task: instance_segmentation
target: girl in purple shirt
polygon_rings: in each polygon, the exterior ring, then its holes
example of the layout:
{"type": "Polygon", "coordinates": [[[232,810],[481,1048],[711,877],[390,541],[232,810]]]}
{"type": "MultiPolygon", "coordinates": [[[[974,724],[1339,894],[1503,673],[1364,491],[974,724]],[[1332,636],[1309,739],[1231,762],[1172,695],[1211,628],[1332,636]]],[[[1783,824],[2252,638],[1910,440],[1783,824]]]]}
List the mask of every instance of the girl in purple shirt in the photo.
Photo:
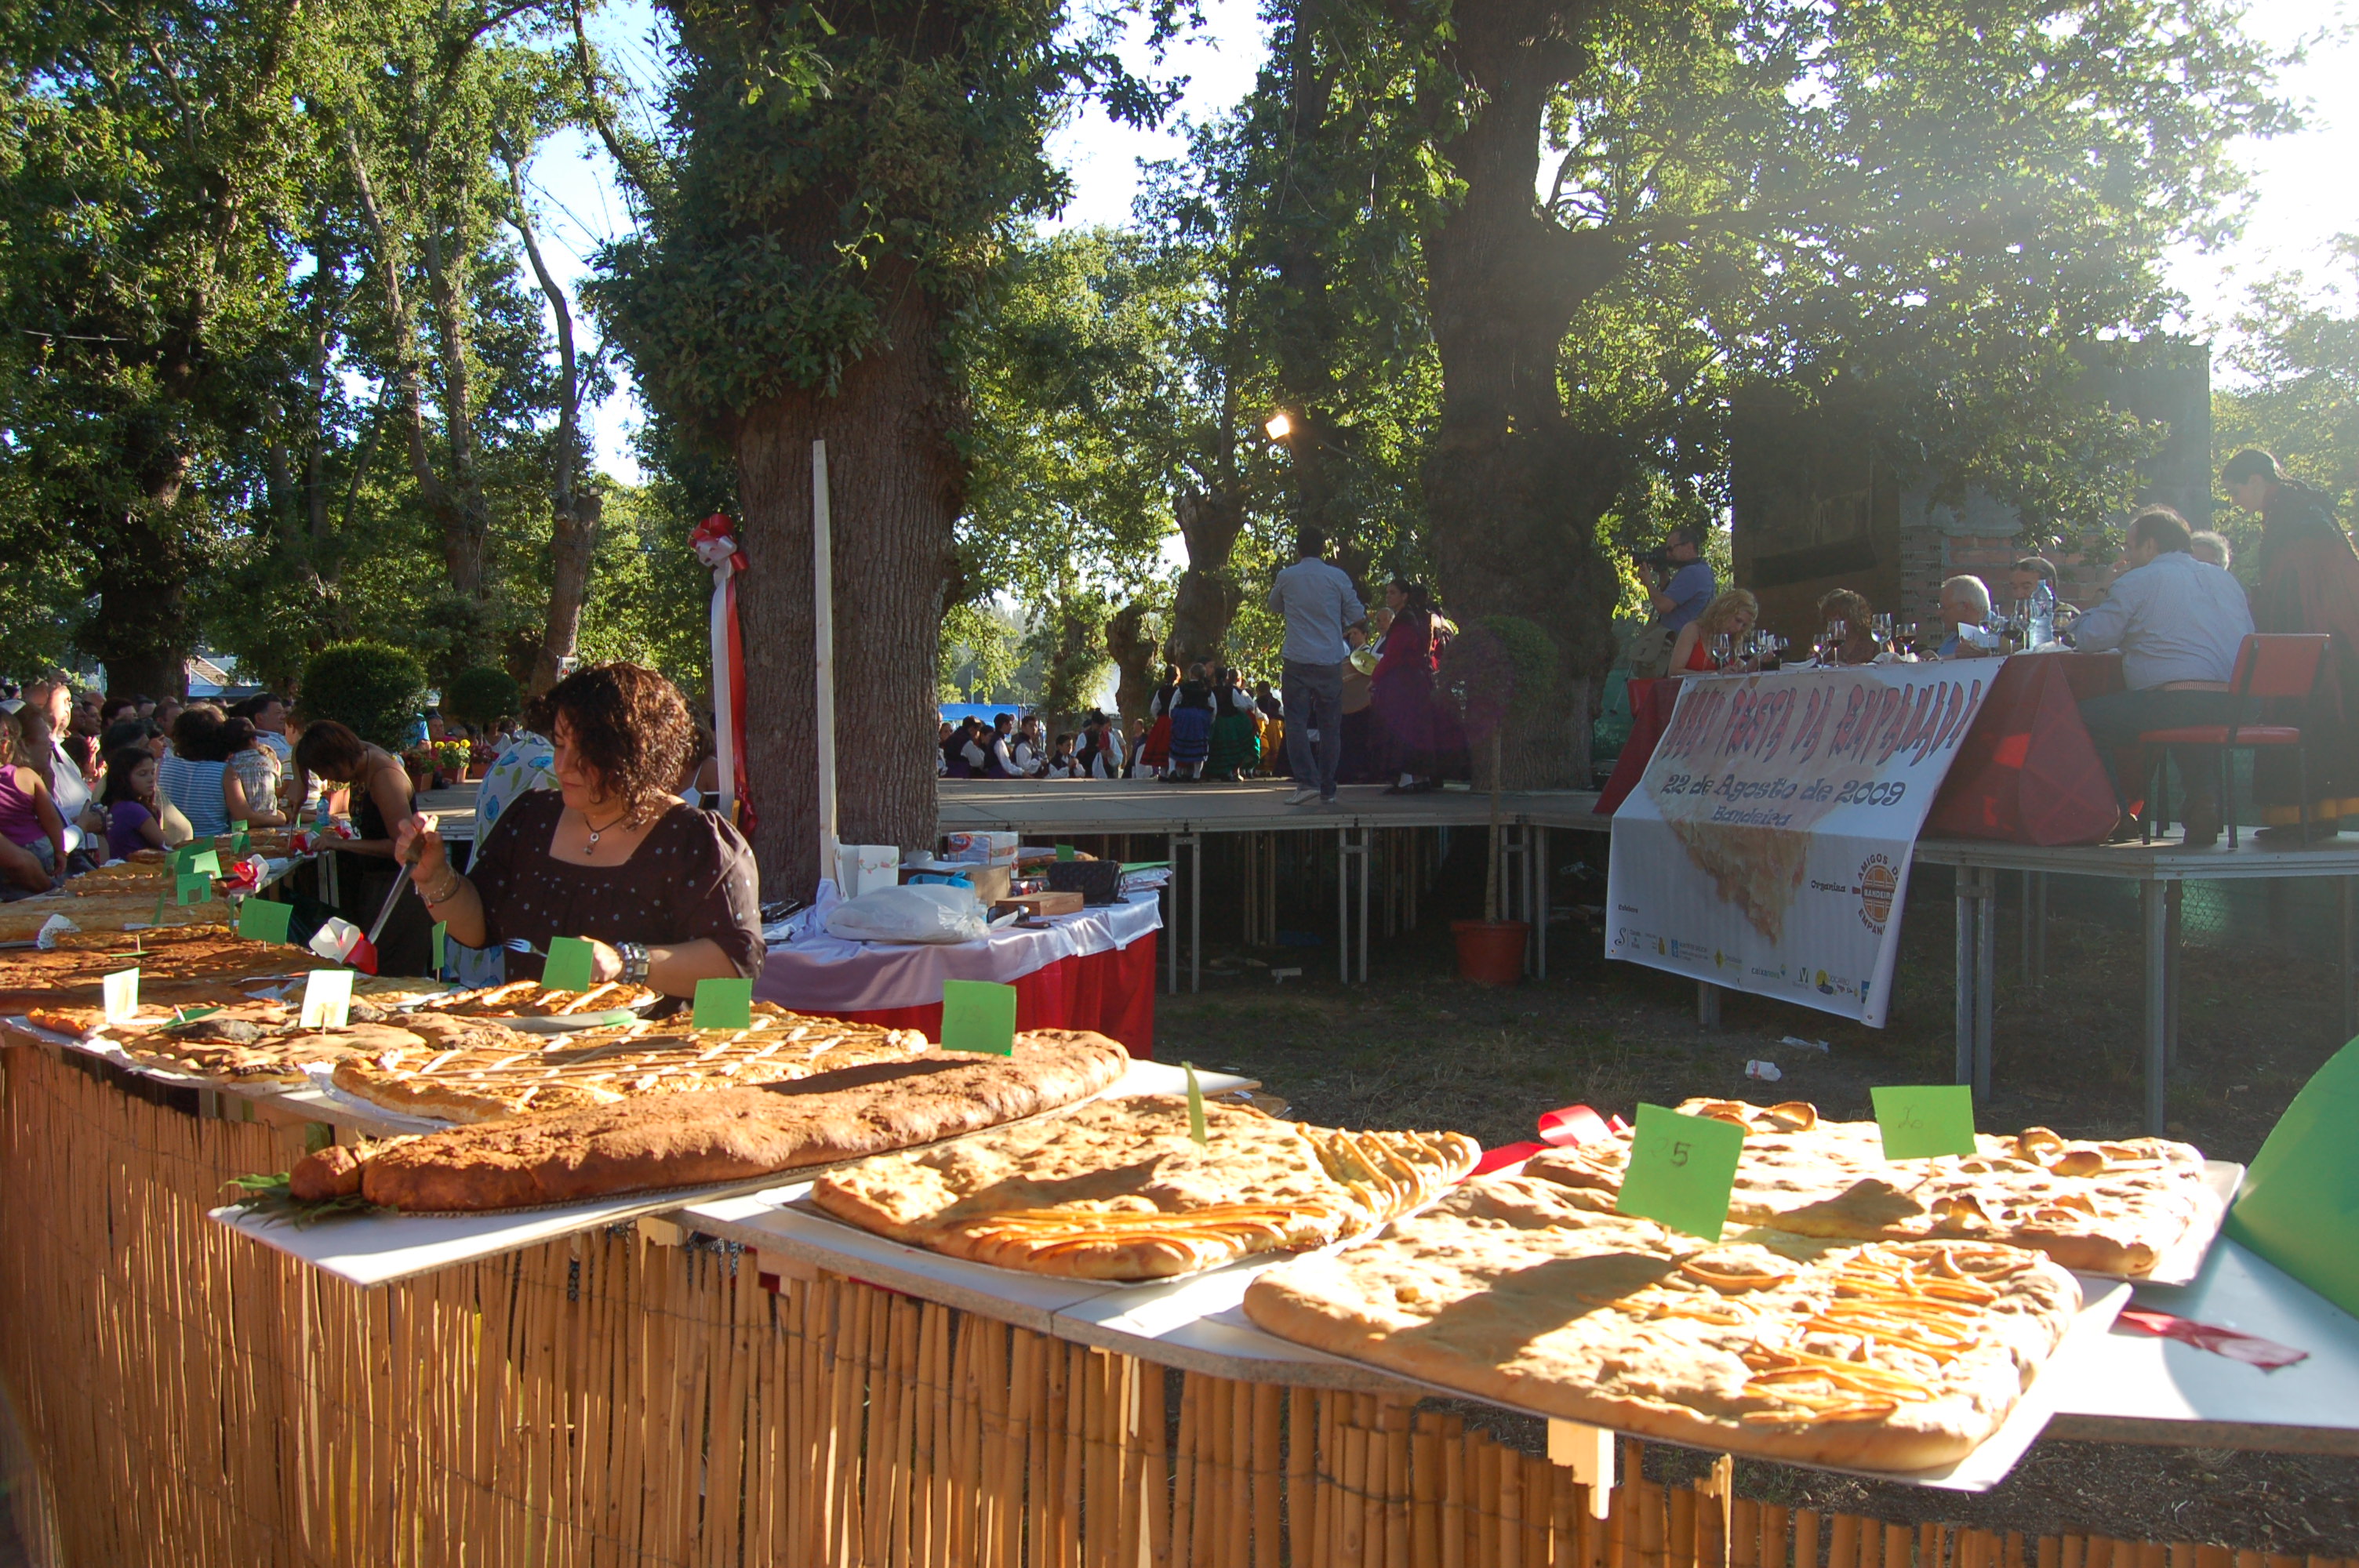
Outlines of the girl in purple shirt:
{"type": "Polygon", "coordinates": [[[130,746],[118,749],[108,755],[104,785],[101,802],[106,813],[110,858],[123,860],[140,849],[166,847],[156,789],[158,760],[143,746],[130,746]]]}

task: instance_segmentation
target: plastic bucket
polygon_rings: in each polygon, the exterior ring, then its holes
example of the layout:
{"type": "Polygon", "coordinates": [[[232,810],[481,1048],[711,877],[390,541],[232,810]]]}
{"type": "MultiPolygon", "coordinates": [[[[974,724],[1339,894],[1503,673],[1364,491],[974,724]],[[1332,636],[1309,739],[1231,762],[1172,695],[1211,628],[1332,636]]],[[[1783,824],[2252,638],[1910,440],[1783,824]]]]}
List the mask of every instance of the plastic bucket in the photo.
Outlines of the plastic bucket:
{"type": "Polygon", "coordinates": [[[1451,923],[1458,949],[1459,969],[1462,978],[1481,984],[1512,987],[1521,979],[1525,948],[1530,928],[1527,923],[1514,921],[1456,920],[1451,923]]]}

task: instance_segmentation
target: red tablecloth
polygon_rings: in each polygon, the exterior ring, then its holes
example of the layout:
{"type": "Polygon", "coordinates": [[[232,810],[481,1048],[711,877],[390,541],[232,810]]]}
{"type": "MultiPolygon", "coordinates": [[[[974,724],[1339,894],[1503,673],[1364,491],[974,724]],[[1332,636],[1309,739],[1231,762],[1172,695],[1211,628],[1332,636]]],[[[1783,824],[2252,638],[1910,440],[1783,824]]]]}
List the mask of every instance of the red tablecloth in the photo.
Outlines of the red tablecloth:
{"type": "MultiPolygon", "coordinates": [[[[1992,838],[2046,846],[2097,842],[2114,827],[2117,815],[2111,785],[2077,710],[2078,700],[2123,688],[2120,658],[2113,654],[2044,654],[2015,656],[1997,667],[1994,685],[1961,748],[1925,826],[1928,834],[1992,838]]],[[[1681,682],[1662,679],[1629,682],[1635,728],[1594,809],[1609,816],[1637,784],[1670,718],[1681,682]]]]}
{"type": "Polygon", "coordinates": [[[2123,688],[2121,661],[2116,654],[2043,654],[2014,656],[2004,664],[1954,761],[1925,826],[1927,834],[1997,839],[2044,846],[2095,843],[2117,822],[2117,805],[2099,754],[2078,714],[2077,701],[2123,688]]]}
{"type": "MultiPolygon", "coordinates": [[[[1126,1046],[1135,1059],[1152,1060],[1158,940],[1151,932],[1125,947],[1062,958],[1012,980],[1017,995],[1016,1029],[1087,1029],[1104,1034],[1126,1046]]],[[[941,1003],[827,1014],[847,1020],[922,1031],[929,1041],[940,1041],[941,1003]]]]}

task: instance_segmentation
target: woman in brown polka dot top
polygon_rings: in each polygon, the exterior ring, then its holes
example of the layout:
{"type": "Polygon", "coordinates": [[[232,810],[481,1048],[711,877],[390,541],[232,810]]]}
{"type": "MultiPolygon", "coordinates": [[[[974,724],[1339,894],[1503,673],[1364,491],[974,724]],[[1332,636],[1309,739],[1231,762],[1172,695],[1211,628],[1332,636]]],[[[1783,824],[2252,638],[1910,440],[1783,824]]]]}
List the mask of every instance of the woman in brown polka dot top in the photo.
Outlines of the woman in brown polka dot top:
{"type": "MultiPolygon", "coordinates": [[[[450,863],[439,836],[412,816],[397,829],[396,855],[419,854],[410,874],[436,919],[447,923],[450,939],[478,948],[522,938],[544,952],[551,936],[583,936],[594,946],[593,981],[630,980],[675,997],[691,997],[698,979],[755,975],[763,958],[755,859],[745,838],[725,819],[684,804],[672,791],[694,752],[694,727],[679,692],[659,673],[637,665],[616,663],[578,669],[541,698],[560,788],[527,792],[500,815],[462,876],[450,863]]],[[[540,957],[510,951],[506,969],[512,979],[538,975],[540,957]]]]}

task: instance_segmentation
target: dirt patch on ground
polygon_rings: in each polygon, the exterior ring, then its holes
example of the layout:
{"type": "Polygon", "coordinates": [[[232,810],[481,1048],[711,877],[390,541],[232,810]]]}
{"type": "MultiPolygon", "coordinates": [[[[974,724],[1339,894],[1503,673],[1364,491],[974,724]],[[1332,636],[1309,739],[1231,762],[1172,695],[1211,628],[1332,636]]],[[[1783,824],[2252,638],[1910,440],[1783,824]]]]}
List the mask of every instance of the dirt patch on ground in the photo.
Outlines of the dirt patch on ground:
{"type": "MultiPolygon", "coordinates": [[[[1367,986],[1339,986],[1332,956],[1220,946],[1211,934],[1225,923],[1209,907],[1203,992],[1158,1000],[1158,1056],[1257,1076],[1300,1118],[1328,1125],[1461,1130],[1493,1146],[1531,1138],[1537,1114],[1574,1101],[1628,1116],[1640,1099],[1669,1104],[1695,1094],[1812,1101],[1832,1117],[1867,1117],[1871,1085],[1950,1081],[1953,1066],[1951,896],[1946,876],[1920,871],[1908,908],[1891,1028],[1877,1031],[1767,1000],[1727,994],[1718,1031],[1698,1029],[1692,983],[1603,958],[1599,930],[1581,923],[1555,927],[1549,980],[1494,990],[1457,981],[1446,925],[1430,903],[1424,929],[1376,944],[1367,986]],[[1746,1078],[1747,1060],[1774,1061],[1784,1076],[1773,1086],[1746,1078]],[[1273,982],[1271,963],[1303,968],[1304,978],[1273,982]],[[1824,1042],[1824,1053],[1784,1041],[1824,1042]]],[[[1767,1465],[1739,1465],[1745,1496],[1911,1523],[1932,1519],[2033,1535],[2071,1530],[2144,1540],[2207,1541],[2277,1553],[2359,1557],[2359,1460],[2049,1441],[2039,1444],[2004,1487],[1980,1497],[1864,1482],[1767,1465]]],[[[2088,921],[2051,921],[2046,984],[2029,989],[2003,963],[1995,1032],[1995,1085],[1979,1117],[1986,1132],[2045,1124],[2073,1137],[2124,1136],[2141,1130],[2141,951],[2130,934],[2088,921]]],[[[2330,966],[2241,947],[2190,950],[2184,967],[2180,1065],[2171,1083],[2170,1130],[2216,1157],[2247,1162],[2294,1093],[2343,1042],[2341,982],[2330,966]]],[[[1462,1411],[1533,1453],[1545,1447],[1537,1423],[1462,1411]]],[[[1686,1475],[1689,1455],[1651,1445],[1648,1474],[1686,1475]]],[[[2000,953],[2013,957],[2015,933],[2003,923],[2000,953]]]]}

